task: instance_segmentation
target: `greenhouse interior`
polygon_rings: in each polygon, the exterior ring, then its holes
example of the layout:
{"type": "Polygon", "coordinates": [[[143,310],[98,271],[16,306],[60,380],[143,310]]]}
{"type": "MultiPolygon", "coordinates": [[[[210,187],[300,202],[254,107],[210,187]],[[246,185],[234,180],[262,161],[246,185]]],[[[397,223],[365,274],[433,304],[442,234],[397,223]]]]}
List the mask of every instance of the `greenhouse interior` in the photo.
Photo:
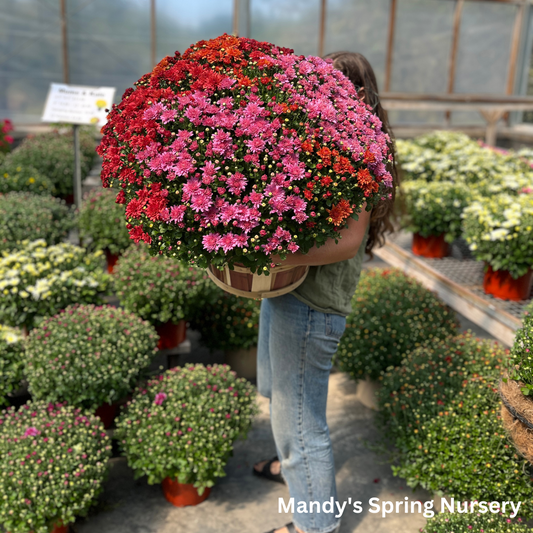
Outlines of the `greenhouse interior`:
{"type": "Polygon", "coordinates": [[[533,0],[0,0],[0,532],[17,533],[524,533],[533,530],[533,0]]]}

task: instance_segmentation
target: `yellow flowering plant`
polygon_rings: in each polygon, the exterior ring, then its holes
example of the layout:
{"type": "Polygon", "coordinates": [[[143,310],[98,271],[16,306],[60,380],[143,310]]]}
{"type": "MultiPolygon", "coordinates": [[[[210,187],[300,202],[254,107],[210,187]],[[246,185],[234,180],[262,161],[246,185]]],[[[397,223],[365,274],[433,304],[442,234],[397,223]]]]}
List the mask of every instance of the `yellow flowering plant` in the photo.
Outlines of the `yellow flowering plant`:
{"type": "Polygon", "coordinates": [[[52,194],[56,191],[52,181],[31,166],[24,166],[14,163],[9,153],[7,156],[0,156],[0,194],[6,194],[10,192],[30,192],[34,194],[45,195],[52,194]]]}
{"type": "Polygon", "coordinates": [[[5,253],[0,259],[0,321],[11,326],[24,326],[29,329],[43,317],[51,316],[73,303],[101,303],[101,294],[107,292],[111,278],[103,270],[103,252],[88,253],[85,249],[65,243],[48,246],[43,239],[31,242],[25,241],[20,250],[10,253],[5,253]]]}
{"type": "Polygon", "coordinates": [[[7,396],[19,387],[23,378],[23,370],[24,350],[25,346],[23,333],[18,329],[5,326],[0,324],[0,405],[7,404],[7,396]]]}
{"type": "Polygon", "coordinates": [[[467,207],[463,213],[463,226],[464,236],[473,254],[477,260],[484,261],[490,265],[493,270],[507,270],[514,279],[521,277],[533,266],[533,194],[521,194],[516,197],[506,194],[501,194],[491,198],[480,198],[467,207]]]}

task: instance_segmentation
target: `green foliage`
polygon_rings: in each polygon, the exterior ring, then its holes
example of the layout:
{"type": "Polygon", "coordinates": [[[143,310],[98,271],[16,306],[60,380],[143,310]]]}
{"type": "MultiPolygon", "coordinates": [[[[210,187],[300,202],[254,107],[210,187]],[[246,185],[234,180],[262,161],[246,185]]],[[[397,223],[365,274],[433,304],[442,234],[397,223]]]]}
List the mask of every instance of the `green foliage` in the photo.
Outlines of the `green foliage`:
{"type": "MultiPolygon", "coordinates": [[[[51,132],[27,137],[12,153],[10,157],[13,164],[22,167],[33,167],[38,172],[49,179],[54,186],[58,195],[63,196],[73,194],[74,159],[73,136],[72,132],[65,133],[51,132]]],[[[88,174],[94,161],[95,153],[94,128],[80,128],[81,169],[82,179],[88,174]]]]}
{"type": "Polygon", "coordinates": [[[74,213],[62,200],[48,196],[40,196],[29,193],[20,193],[14,192],[4,195],[0,195],[0,252],[20,248],[22,241],[28,240],[43,239],[49,244],[57,244],[65,238],[74,224],[74,213]]]}
{"type": "Polygon", "coordinates": [[[516,197],[504,193],[492,198],[481,198],[473,203],[464,210],[464,236],[477,260],[486,262],[495,270],[507,270],[515,279],[525,274],[533,266],[533,241],[531,237],[533,229],[533,194],[522,194],[516,197]]]}
{"type": "Polygon", "coordinates": [[[132,242],[129,237],[126,227],[124,206],[116,203],[116,192],[110,189],[92,190],[84,199],[80,211],[78,223],[81,237],[85,245],[92,250],[108,250],[113,254],[118,255],[128,248],[132,242]]]}
{"type": "Polygon", "coordinates": [[[502,348],[490,341],[478,341],[469,334],[449,339],[436,344],[429,343],[407,355],[399,368],[389,370],[383,378],[383,387],[379,394],[380,418],[399,453],[398,462],[393,468],[394,474],[406,479],[408,485],[414,488],[420,486],[432,492],[439,492],[462,501],[522,501],[523,516],[533,516],[533,494],[530,475],[526,470],[527,462],[518,457],[512,444],[508,443],[500,416],[500,401],[496,389],[506,353],[502,348]]]}
{"type": "Polygon", "coordinates": [[[260,307],[260,301],[248,298],[239,297],[224,291],[213,284],[213,290],[217,298],[209,305],[209,313],[200,313],[192,323],[192,327],[201,333],[200,342],[211,350],[219,349],[223,350],[246,349],[257,346],[258,338],[260,307]]]}
{"type": "Polygon", "coordinates": [[[10,192],[29,192],[34,194],[45,195],[54,194],[55,190],[54,186],[48,178],[41,174],[34,168],[30,166],[23,166],[13,163],[11,155],[7,155],[6,157],[0,158],[0,194],[6,194],[10,192]]]}
{"type": "Polygon", "coordinates": [[[20,330],[6,326],[0,325],[0,405],[7,404],[6,396],[10,393],[14,392],[20,385],[23,378],[24,340],[22,332],[20,330]]]}
{"type": "Polygon", "coordinates": [[[526,533],[532,530],[521,522],[521,518],[514,521],[509,518],[497,515],[490,514],[480,514],[475,512],[471,514],[441,513],[430,519],[429,519],[425,527],[420,530],[421,533],[522,533],[526,533]]]}
{"type": "Polygon", "coordinates": [[[26,361],[26,372],[30,391],[33,397],[51,402],[66,401],[70,404],[94,410],[104,403],[112,403],[122,398],[132,390],[140,377],[144,376],[157,350],[158,335],[152,326],[135,315],[110,306],[99,307],[74,305],[46,320],[31,332],[28,339],[26,361]]]}
{"type": "Polygon", "coordinates": [[[516,333],[509,361],[509,374],[512,379],[519,381],[523,384],[522,391],[525,395],[533,395],[533,315],[526,313],[523,319],[523,325],[516,333]]]}
{"type": "Polygon", "coordinates": [[[0,413],[0,492],[3,496],[0,500],[0,524],[11,533],[47,533],[58,523],[68,524],[74,522],[77,516],[84,516],[102,491],[107,472],[107,461],[111,454],[111,445],[99,419],[71,406],[33,402],[23,406],[17,411],[11,408],[0,413]]]}
{"type": "Polygon", "coordinates": [[[108,290],[110,276],[103,272],[103,252],[87,253],[85,249],[69,244],[63,243],[47,247],[45,240],[37,240],[32,242],[25,241],[20,250],[4,255],[0,260],[0,322],[12,326],[25,326],[29,329],[43,317],[52,316],[72,303],[98,303],[102,301],[100,295],[108,290]]]}
{"type": "Polygon", "coordinates": [[[188,320],[200,313],[205,313],[208,305],[214,300],[212,284],[204,270],[184,264],[174,259],[163,256],[151,256],[148,248],[142,244],[128,249],[118,262],[113,273],[115,284],[116,293],[125,309],[135,313],[155,325],[160,325],[169,321],[176,323],[184,319],[188,320]]]}
{"type": "Polygon", "coordinates": [[[213,486],[215,479],[225,475],[224,467],[232,453],[233,443],[240,436],[245,436],[251,425],[252,416],[256,413],[254,388],[249,382],[236,376],[227,365],[216,365],[210,366],[196,365],[185,368],[174,368],[148,383],[146,388],[139,388],[118,421],[116,435],[127,458],[137,477],[146,475],[150,484],[159,483],[166,477],[175,478],[181,483],[192,483],[202,493],[205,488],[213,486]]]}
{"type": "Polygon", "coordinates": [[[370,378],[376,380],[387,367],[399,365],[406,353],[429,341],[436,341],[457,333],[458,323],[453,312],[433,293],[425,288],[418,282],[398,270],[390,269],[363,270],[357,290],[352,301],[352,312],[347,318],[346,330],[340,342],[336,358],[336,363],[342,371],[347,372],[354,379],[370,378]]]}
{"type": "Polygon", "coordinates": [[[471,198],[470,188],[465,184],[446,181],[429,183],[424,180],[412,180],[404,183],[401,189],[406,209],[406,215],[402,223],[406,230],[419,233],[424,237],[444,235],[447,242],[452,242],[461,235],[461,216],[464,209],[468,204],[471,198]]]}

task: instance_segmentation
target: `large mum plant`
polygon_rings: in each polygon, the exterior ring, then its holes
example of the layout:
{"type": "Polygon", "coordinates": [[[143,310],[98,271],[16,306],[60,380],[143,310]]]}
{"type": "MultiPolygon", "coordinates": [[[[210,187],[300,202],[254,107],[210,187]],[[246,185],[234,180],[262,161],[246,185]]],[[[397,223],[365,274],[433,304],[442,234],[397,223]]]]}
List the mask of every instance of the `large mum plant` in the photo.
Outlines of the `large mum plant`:
{"type": "Polygon", "coordinates": [[[135,315],[116,308],[107,306],[100,307],[88,306],[70,306],[54,317],[48,319],[30,333],[27,346],[26,371],[30,391],[34,398],[50,401],[66,401],[74,405],[94,410],[104,403],[111,404],[127,395],[135,386],[140,377],[144,377],[155,354],[158,337],[153,327],[135,315]]]}
{"type": "Polygon", "coordinates": [[[391,158],[388,147],[389,137],[382,132],[380,119],[359,99],[351,82],[328,62],[316,57],[296,56],[291,50],[248,39],[224,35],[215,39],[197,42],[182,55],[168,56],[136,83],[136,88],[127,90],[119,104],[114,106],[102,131],[104,135],[98,151],[104,158],[102,176],[104,187],[118,182],[121,189],[117,200],[126,205],[126,215],[131,238],[137,242],[142,240],[150,244],[152,252],[195,262],[200,266],[240,263],[254,270],[269,270],[273,254],[285,255],[300,250],[305,253],[315,245],[320,246],[329,238],[338,238],[338,231],[366,205],[367,211],[390,194],[393,180],[386,167],[391,158]]]}
{"type": "Polygon", "coordinates": [[[10,533],[49,533],[54,526],[73,523],[77,516],[85,516],[102,490],[107,473],[107,463],[111,453],[110,441],[100,422],[96,417],[64,404],[49,404],[42,402],[31,402],[17,410],[11,408],[0,413],[0,518],[0,524],[10,533]]]}
{"type": "Polygon", "coordinates": [[[232,453],[234,441],[240,436],[244,436],[250,427],[252,417],[256,410],[254,388],[245,379],[239,378],[225,365],[210,366],[196,365],[184,368],[174,368],[159,377],[148,382],[147,386],[139,388],[118,421],[116,435],[136,476],[146,475],[150,484],[158,483],[168,476],[182,483],[192,483],[202,493],[205,488],[213,486],[216,479],[225,475],[224,467],[232,453]]]}
{"type": "Polygon", "coordinates": [[[24,338],[22,331],[11,327],[0,325],[0,405],[7,403],[7,396],[18,388],[21,384],[23,377],[24,359],[24,351],[25,347],[24,338]]]}

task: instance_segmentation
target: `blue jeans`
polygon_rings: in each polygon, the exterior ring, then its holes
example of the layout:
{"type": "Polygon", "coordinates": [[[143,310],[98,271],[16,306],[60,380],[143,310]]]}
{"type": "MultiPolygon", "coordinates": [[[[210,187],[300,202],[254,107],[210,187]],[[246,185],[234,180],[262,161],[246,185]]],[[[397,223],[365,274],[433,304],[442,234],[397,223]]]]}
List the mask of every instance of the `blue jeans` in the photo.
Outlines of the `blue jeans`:
{"type": "Polygon", "coordinates": [[[297,512],[298,503],[304,501],[309,512],[311,502],[320,502],[320,510],[324,501],[337,500],[333,454],[326,418],[326,408],[329,376],[333,357],[345,328],[346,320],[343,316],[322,313],[312,309],[289,293],[279,297],[262,300],[259,331],[257,381],[259,393],[270,399],[271,424],[283,475],[295,504],[293,518],[294,524],[306,533],[327,533],[335,530],[341,524],[335,513],[316,512],[316,503],[310,513],[297,512]]]}

